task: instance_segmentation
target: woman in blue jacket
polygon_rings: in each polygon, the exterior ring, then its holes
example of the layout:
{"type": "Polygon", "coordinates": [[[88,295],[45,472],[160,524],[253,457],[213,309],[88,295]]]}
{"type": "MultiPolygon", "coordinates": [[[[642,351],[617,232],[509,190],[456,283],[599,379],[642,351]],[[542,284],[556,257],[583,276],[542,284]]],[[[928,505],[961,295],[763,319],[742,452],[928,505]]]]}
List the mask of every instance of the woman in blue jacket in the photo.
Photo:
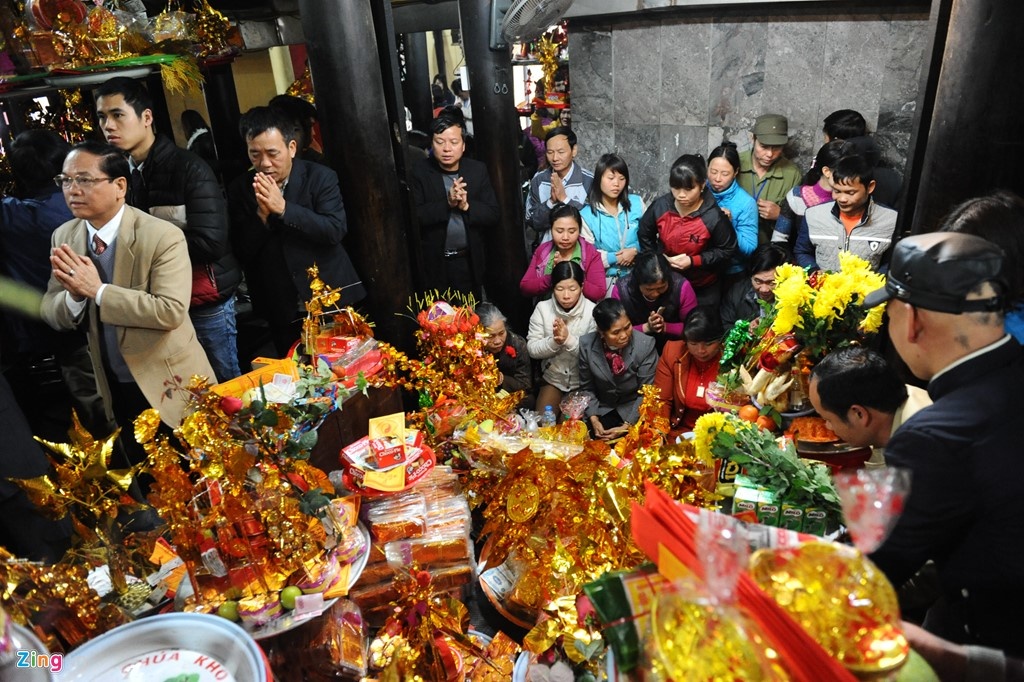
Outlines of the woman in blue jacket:
{"type": "Polygon", "coordinates": [[[758,245],[758,219],[757,202],[735,181],[741,167],[735,143],[725,142],[709,153],[708,166],[708,185],[721,209],[730,218],[737,240],[737,251],[723,272],[726,287],[744,275],[745,267],[750,256],[758,245]]]}
{"type": "Polygon", "coordinates": [[[587,204],[580,211],[583,222],[583,236],[597,247],[605,269],[607,296],[611,293],[616,281],[628,273],[639,250],[638,224],[644,210],[643,202],[638,195],[629,193],[629,170],[623,159],[614,153],[602,155],[596,165],[587,204]]]}

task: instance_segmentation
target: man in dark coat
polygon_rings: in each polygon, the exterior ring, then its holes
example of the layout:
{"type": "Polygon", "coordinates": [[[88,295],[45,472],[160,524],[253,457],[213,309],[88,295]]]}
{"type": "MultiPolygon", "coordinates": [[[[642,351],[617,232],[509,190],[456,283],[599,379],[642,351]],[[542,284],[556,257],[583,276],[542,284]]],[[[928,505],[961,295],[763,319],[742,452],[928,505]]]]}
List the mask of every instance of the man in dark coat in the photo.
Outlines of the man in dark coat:
{"type": "Polygon", "coordinates": [[[127,153],[132,173],[127,203],[178,226],[185,235],[193,272],[189,314],[198,338],[220,382],[240,375],[237,352],[234,294],[241,280],[241,271],[230,249],[227,207],[213,171],[207,163],[195,154],[179,147],[165,135],[157,135],[153,126],[152,99],[140,82],[129,78],[115,77],[102,84],[95,92],[97,116],[107,142],[127,153]]]}
{"type": "Polygon", "coordinates": [[[330,287],[342,288],[338,306],[350,305],[364,299],[366,291],[342,243],[347,225],[337,174],[328,167],[295,158],[297,151],[294,124],[282,113],[268,107],[254,107],[241,118],[240,126],[254,170],[233,181],[228,190],[232,244],[245,272],[255,311],[268,321],[277,353],[283,356],[300,335],[304,313],[303,303],[311,298],[307,268],[318,265],[320,279],[330,287]]]}
{"type": "Polygon", "coordinates": [[[870,557],[898,588],[930,559],[935,562],[943,597],[928,611],[924,624],[929,631],[960,644],[977,644],[1000,649],[1015,657],[1024,654],[1024,533],[1024,518],[1018,505],[1024,496],[1024,464],[1021,459],[1019,394],[1024,383],[1024,358],[1019,344],[1004,331],[1005,286],[1001,277],[1003,250],[987,241],[969,234],[932,233],[906,238],[896,245],[885,287],[869,295],[863,304],[869,308],[886,301],[891,341],[914,375],[928,382],[927,390],[934,404],[919,411],[897,429],[885,447],[886,464],[911,470],[911,489],[902,514],[889,537],[870,557]]]}
{"type": "Polygon", "coordinates": [[[416,218],[419,224],[424,276],[421,284],[424,288],[441,290],[450,289],[480,297],[485,265],[484,232],[497,224],[500,216],[497,202],[486,167],[483,163],[465,157],[465,124],[460,111],[450,108],[443,111],[431,124],[433,156],[414,163],[409,178],[416,218]]]}

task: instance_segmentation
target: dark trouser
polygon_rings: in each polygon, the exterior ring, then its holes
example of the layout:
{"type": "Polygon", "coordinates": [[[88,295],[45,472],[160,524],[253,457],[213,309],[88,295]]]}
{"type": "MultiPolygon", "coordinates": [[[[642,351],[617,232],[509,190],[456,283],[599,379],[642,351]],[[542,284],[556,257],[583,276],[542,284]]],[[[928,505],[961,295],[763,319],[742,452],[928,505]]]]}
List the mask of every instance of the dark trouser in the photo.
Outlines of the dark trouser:
{"type": "MultiPolygon", "coordinates": [[[[117,423],[121,428],[112,459],[110,468],[126,468],[145,461],[148,456],[143,446],[136,441],[134,434],[134,422],[137,417],[151,406],[135,382],[120,382],[108,369],[106,375],[111,396],[112,408],[117,423]]],[[[124,532],[149,530],[156,527],[162,523],[153,509],[145,509],[129,515],[122,512],[117,519],[124,532]]],[[[136,476],[128,488],[128,495],[139,502],[145,502],[154,479],[149,473],[143,473],[136,476]]],[[[164,423],[160,422],[156,437],[167,437],[173,445],[177,443],[173,430],[164,423]]]]}
{"type": "Polygon", "coordinates": [[[112,465],[116,468],[132,466],[146,460],[147,454],[141,445],[134,438],[134,421],[143,412],[151,407],[148,401],[134,382],[120,382],[112,373],[108,372],[107,379],[111,397],[111,405],[117,425],[122,429],[118,440],[121,447],[115,449],[112,465]]]}
{"type": "Polygon", "coordinates": [[[285,358],[292,346],[299,340],[302,333],[302,319],[288,322],[270,322],[269,325],[272,339],[278,358],[285,358]]]}
{"type": "Polygon", "coordinates": [[[18,557],[53,563],[61,559],[71,543],[71,524],[69,516],[59,520],[52,520],[42,515],[24,493],[19,489],[10,497],[0,500],[0,544],[18,557]]]}
{"type": "Polygon", "coordinates": [[[48,519],[39,512],[20,488],[5,478],[34,478],[48,473],[48,462],[41,447],[32,438],[32,433],[24,414],[15,400],[13,393],[5,378],[0,373],[0,431],[4,439],[3,459],[0,463],[0,545],[5,547],[17,556],[53,562],[61,557],[70,543],[70,523],[68,518],[61,522],[48,519]]]}
{"type": "Polygon", "coordinates": [[[699,306],[709,306],[717,308],[719,306],[722,294],[722,285],[721,281],[717,280],[709,285],[694,289],[696,294],[697,300],[699,306]]]}
{"type": "Polygon", "coordinates": [[[472,294],[479,301],[481,293],[473,275],[472,266],[468,250],[462,250],[450,256],[446,254],[444,258],[445,276],[445,287],[455,292],[460,292],[467,295],[472,294]]]}

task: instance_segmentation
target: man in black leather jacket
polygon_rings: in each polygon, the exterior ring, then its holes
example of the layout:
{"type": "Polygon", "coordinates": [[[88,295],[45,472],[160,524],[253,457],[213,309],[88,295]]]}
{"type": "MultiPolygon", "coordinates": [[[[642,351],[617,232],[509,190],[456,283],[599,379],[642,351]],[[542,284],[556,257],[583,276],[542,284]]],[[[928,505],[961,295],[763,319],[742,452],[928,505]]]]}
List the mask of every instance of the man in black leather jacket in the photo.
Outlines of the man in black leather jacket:
{"type": "Polygon", "coordinates": [[[241,272],[230,247],[227,206],[213,171],[200,157],[175,145],[168,136],[156,134],[153,125],[152,98],[139,81],[117,76],[95,90],[97,115],[101,129],[108,142],[129,154],[132,176],[127,203],[174,224],[184,231],[193,268],[193,289],[189,312],[195,331],[220,382],[240,375],[237,353],[234,294],[241,279],[241,272]]]}

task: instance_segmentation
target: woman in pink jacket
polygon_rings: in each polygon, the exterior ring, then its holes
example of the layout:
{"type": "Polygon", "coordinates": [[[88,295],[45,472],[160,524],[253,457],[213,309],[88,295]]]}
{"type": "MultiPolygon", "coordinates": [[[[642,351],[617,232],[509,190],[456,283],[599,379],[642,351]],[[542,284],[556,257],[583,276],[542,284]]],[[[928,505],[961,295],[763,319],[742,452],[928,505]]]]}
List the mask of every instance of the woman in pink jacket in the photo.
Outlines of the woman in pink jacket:
{"type": "Polygon", "coordinates": [[[582,295],[594,302],[602,300],[606,293],[604,268],[600,254],[592,244],[580,236],[582,221],[579,211],[571,205],[557,204],[550,213],[552,239],[541,244],[535,252],[519,286],[524,296],[546,298],[550,296],[553,286],[551,271],[557,263],[570,260],[579,263],[585,273],[582,295]]]}

